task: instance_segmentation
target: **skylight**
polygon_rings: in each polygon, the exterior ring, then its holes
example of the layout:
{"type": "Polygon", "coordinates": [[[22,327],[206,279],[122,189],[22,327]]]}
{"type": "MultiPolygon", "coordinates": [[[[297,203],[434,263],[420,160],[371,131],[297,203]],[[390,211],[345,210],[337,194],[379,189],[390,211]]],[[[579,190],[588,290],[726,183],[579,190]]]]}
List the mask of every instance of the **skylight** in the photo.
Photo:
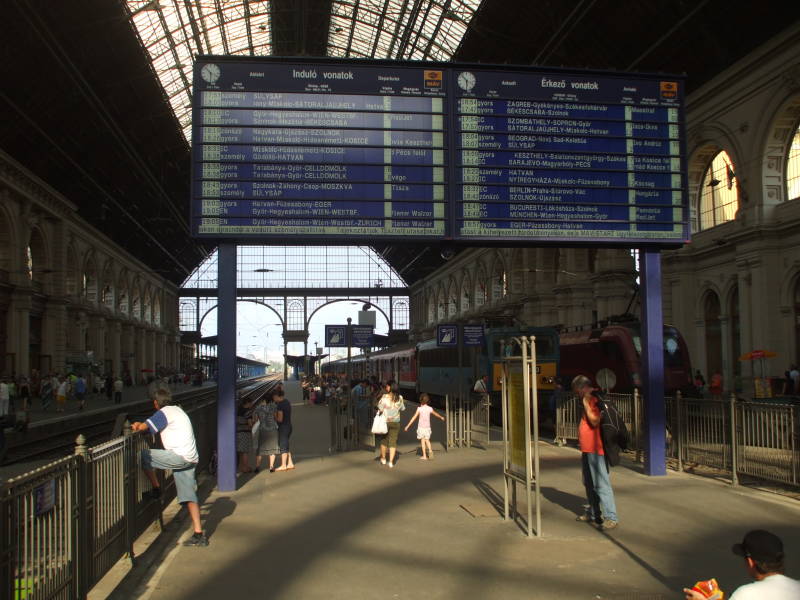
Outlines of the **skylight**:
{"type": "MultiPolygon", "coordinates": [[[[125,0],[131,21],[152,61],[153,66],[186,139],[191,140],[191,101],[193,60],[199,54],[268,56],[272,51],[271,1],[265,0],[125,0]]],[[[459,46],[482,0],[333,0],[328,42],[328,55],[336,57],[381,58],[446,61],[451,58],[459,46]]]]}
{"type": "Polygon", "coordinates": [[[154,69],[187,140],[191,139],[191,106],[192,72],[194,57],[200,54],[237,55],[267,55],[271,54],[270,1],[195,0],[188,2],[177,0],[125,0],[128,11],[143,46],[149,54],[154,69]]]}
{"type": "Polygon", "coordinates": [[[471,20],[479,7],[481,0],[424,0],[420,2],[410,2],[406,0],[333,0],[328,47],[328,56],[448,61],[458,48],[471,20]]]}

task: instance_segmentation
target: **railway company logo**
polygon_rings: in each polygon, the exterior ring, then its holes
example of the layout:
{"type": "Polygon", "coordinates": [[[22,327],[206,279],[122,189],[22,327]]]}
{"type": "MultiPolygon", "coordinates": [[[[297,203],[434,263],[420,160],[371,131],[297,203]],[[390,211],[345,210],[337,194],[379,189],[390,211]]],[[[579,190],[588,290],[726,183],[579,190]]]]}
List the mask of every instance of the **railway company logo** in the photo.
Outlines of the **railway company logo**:
{"type": "Polygon", "coordinates": [[[325,347],[347,347],[347,337],[346,333],[347,327],[346,325],[325,325],[325,347]]]}
{"type": "Polygon", "coordinates": [[[437,326],[437,346],[458,346],[459,341],[458,338],[458,325],[446,325],[442,324],[437,326]]]}
{"type": "Polygon", "coordinates": [[[424,75],[425,89],[441,89],[443,80],[443,72],[435,70],[425,70],[424,75]]]}
{"type": "Polygon", "coordinates": [[[661,81],[660,84],[660,90],[662,98],[673,99],[677,97],[678,87],[678,82],[671,82],[661,81]]]}

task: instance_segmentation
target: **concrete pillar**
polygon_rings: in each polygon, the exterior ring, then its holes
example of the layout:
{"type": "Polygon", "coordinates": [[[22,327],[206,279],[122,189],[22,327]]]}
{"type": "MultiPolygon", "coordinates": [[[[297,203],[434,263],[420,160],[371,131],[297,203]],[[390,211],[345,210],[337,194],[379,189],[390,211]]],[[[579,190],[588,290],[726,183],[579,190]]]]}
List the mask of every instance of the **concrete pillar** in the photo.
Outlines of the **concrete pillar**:
{"type": "Polygon", "coordinates": [[[106,349],[107,358],[111,361],[111,369],[110,373],[115,377],[121,375],[121,354],[122,350],[121,341],[121,324],[116,321],[110,321],[107,325],[107,330],[108,346],[106,349]]]}
{"type": "Polygon", "coordinates": [[[31,290],[17,288],[12,294],[10,308],[8,312],[8,327],[9,337],[7,345],[7,353],[15,355],[13,364],[6,364],[9,374],[14,373],[28,376],[30,368],[29,360],[30,346],[29,328],[30,324],[31,290]]]}
{"type": "Polygon", "coordinates": [[[49,367],[46,363],[46,359],[43,358],[43,371],[49,371],[60,373],[64,371],[67,345],[67,320],[68,314],[65,303],[61,298],[49,298],[46,303],[42,326],[42,355],[49,358],[49,367]]]}
{"type": "Polygon", "coordinates": [[[731,352],[732,339],[730,318],[725,314],[720,314],[719,319],[721,331],[722,359],[723,370],[722,373],[724,390],[729,391],[734,390],[734,373],[731,352]]]}
{"type": "Polygon", "coordinates": [[[88,331],[89,345],[86,349],[93,352],[95,362],[104,363],[106,358],[106,346],[105,342],[106,330],[106,319],[102,317],[91,317],[89,320],[89,327],[88,331]]]}

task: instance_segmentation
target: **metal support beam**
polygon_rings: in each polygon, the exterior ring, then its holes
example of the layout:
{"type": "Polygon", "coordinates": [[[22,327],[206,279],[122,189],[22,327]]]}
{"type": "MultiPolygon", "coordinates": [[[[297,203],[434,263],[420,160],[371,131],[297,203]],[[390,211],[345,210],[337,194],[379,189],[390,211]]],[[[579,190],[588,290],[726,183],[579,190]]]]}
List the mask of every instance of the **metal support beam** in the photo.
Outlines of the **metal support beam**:
{"type": "Polygon", "coordinates": [[[641,286],[642,294],[642,359],[644,388],[645,446],[645,459],[644,470],[647,475],[666,475],[665,442],[664,360],[663,321],[661,286],[661,259],[659,250],[641,249],[640,254],[641,286]]]}
{"type": "Polygon", "coordinates": [[[218,254],[219,276],[218,282],[219,288],[217,319],[218,363],[218,419],[217,452],[218,465],[217,486],[220,491],[236,491],[236,453],[235,440],[236,424],[235,420],[236,408],[236,334],[237,330],[236,315],[236,243],[221,243],[219,247],[218,254]]]}
{"type": "MultiPolygon", "coordinates": [[[[402,296],[409,296],[409,287],[382,287],[346,288],[327,288],[237,288],[237,297],[257,298],[302,297],[329,297],[358,299],[367,300],[371,297],[402,296]]],[[[181,288],[180,297],[204,298],[217,296],[218,288],[181,288]]]]}

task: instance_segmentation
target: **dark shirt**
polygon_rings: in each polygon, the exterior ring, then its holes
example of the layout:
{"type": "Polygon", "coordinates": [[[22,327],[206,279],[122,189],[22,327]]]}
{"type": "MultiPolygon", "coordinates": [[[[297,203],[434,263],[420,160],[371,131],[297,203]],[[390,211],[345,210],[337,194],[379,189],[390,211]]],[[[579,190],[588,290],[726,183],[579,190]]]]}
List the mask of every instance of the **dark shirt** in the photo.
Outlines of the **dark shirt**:
{"type": "Polygon", "coordinates": [[[283,428],[287,427],[291,425],[291,416],[292,410],[291,403],[285,398],[277,404],[277,409],[283,413],[283,421],[279,424],[279,428],[283,428]]]}

